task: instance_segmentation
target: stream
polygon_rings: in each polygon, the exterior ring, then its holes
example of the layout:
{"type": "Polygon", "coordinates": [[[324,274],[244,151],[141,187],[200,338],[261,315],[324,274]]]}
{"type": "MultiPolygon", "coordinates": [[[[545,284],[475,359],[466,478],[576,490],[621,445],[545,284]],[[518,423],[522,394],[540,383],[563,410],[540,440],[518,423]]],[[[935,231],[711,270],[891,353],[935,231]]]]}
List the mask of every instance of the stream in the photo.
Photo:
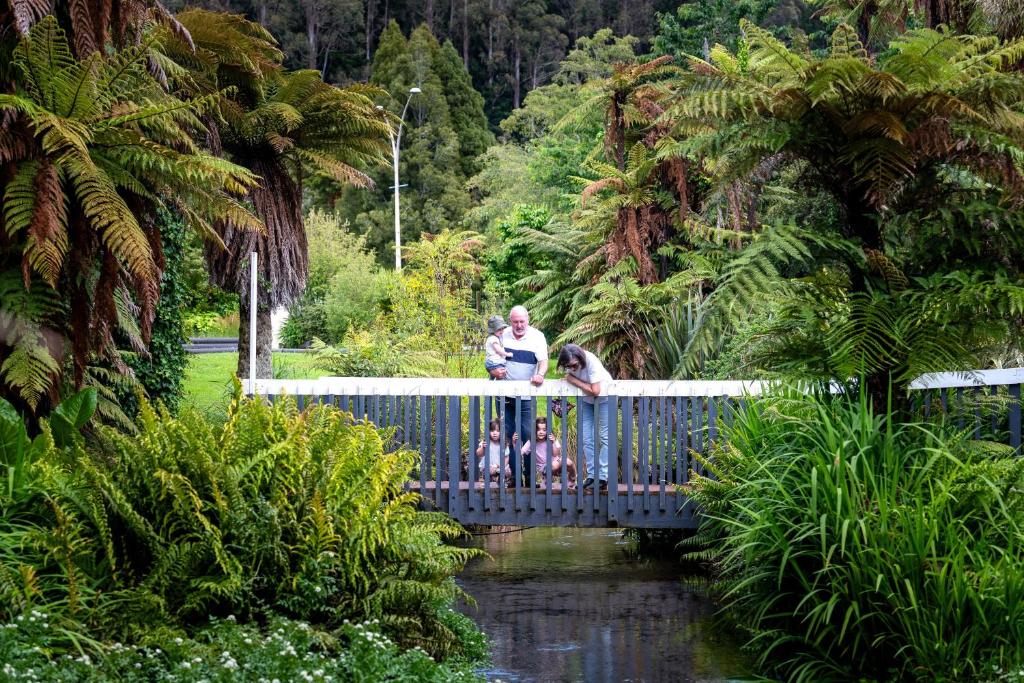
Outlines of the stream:
{"type": "Polygon", "coordinates": [[[679,565],[668,559],[638,558],[627,552],[629,545],[621,529],[536,528],[477,536],[474,542],[492,556],[473,560],[458,577],[458,582],[477,604],[460,606],[492,639],[492,664],[483,671],[488,681],[523,682],[654,682],[723,681],[749,672],[736,640],[716,631],[713,617],[717,607],[700,589],[681,580],[679,565]]]}

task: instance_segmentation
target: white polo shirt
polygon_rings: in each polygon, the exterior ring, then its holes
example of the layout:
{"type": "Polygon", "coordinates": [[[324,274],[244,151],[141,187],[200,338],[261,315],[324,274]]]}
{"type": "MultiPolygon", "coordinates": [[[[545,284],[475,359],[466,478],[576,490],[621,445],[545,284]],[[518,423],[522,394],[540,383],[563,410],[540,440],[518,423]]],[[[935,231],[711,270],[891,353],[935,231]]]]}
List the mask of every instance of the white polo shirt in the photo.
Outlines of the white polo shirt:
{"type": "Polygon", "coordinates": [[[501,339],[502,344],[506,351],[512,353],[512,357],[506,360],[506,379],[510,380],[529,381],[538,371],[538,365],[542,360],[546,361],[548,357],[548,348],[545,336],[542,332],[532,326],[528,326],[525,333],[521,339],[516,339],[510,326],[503,333],[501,339]]]}

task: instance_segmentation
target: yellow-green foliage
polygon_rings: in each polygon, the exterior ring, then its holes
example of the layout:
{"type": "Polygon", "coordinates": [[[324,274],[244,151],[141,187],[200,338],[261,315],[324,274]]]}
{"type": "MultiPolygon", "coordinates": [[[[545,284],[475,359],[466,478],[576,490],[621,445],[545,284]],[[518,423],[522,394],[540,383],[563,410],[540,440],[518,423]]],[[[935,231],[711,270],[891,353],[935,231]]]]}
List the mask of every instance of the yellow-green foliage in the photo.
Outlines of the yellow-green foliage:
{"type": "MultiPolygon", "coordinates": [[[[385,452],[383,434],[333,407],[312,406],[300,413],[291,399],[272,404],[235,396],[223,425],[213,426],[193,411],[177,418],[143,401],[134,436],[102,428],[94,448],[79,442],[67,452],[52,448],[42,461],[49,471],[46,495],[52,500],[54,524],[45,533],[66,580],[68,603],[83,600],[71,583],[100,587],[107,599],[92,602],[103,625],[124,631],[156,622],[203,623],[211,615],[234,614],[243,619],[267,608],[332,628],[347,619],[379,618],[400,640],[444,654],[459,650],[458,637],[446,625],[444,610],[460,593],[451,578],[476,551],[447,545],[443,542],[465,532],[446,515],[418,512],[418,495],[403,489],[416,454],[404,450],[385,452]]],[[[0,567],[0,584],[12,582],[20,567],[0,567]]]]}

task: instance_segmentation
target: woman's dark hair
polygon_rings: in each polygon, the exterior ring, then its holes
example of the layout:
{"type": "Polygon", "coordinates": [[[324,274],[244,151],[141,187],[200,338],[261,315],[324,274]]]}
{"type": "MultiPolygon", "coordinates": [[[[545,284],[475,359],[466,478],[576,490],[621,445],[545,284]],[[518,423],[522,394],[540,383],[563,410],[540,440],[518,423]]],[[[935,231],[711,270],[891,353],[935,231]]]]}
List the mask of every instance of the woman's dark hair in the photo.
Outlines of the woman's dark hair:
{"type": "Polygon", "coordinates": [[[563,346],[559,354],[556,368],[561,369],[565,368],[574,361],[578,362],[581,369],[586,367],[586,358],[584,350],[580,346],[570,343],[563,346]]]}

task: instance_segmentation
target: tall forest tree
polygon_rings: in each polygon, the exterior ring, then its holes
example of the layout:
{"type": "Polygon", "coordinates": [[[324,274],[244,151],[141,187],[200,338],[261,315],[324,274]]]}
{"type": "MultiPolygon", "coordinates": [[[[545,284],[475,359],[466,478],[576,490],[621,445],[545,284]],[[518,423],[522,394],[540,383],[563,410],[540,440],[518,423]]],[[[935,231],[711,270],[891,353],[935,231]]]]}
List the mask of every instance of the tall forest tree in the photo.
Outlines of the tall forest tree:
{"type": "MultiPolygon", "coordinates": [[[[466,179],[478,169],[477,159],[493,141],[483,110],[483,99],[472,87],[469,77],[458,54],[450,43],[439,44],[425,26],[418,27],[407,40],[393,21],[384,32],[375,56],[371,82],[392,95],[379,100],[382,107],[397,116],[404,107],[409,90],[416,86],[422,91],[412,98],[405,120],[400,161],[400,181],[402,185],[401,221],[404,242],[413,242],[420,233],[437,233],[446,228],[457,228],[473,202],[466,188],[466,179]]],[[[344,191],[337,207],[359,232],[368,236],[368,241],[384,261],[393,248],[393,210],[390,168],[372,174],[376,188],[373,192],[344,191]]]]}

